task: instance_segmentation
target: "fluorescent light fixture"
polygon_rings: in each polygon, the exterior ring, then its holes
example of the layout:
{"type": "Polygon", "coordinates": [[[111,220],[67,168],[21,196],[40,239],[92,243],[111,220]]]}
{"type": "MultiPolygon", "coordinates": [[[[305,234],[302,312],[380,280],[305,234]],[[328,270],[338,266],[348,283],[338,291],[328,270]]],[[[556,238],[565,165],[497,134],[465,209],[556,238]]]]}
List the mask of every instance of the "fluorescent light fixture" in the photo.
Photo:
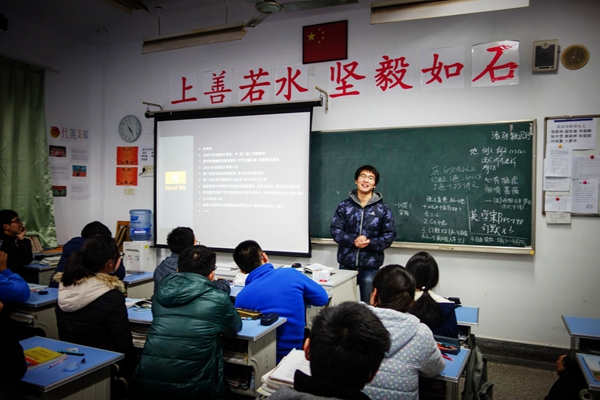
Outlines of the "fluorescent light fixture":
{"type": "Polygon", "coordinates": [[[142,48],[142,54],[171,50],[236,40],[240,40],[246,33],[245,22],[234,22],[236,23],[227,24],[211,27],[203,28],[172,34],[144,38],[144,42],[142,48]]]}
{"type": "Polygon", "coordinates": [[[375,2],[371,4],[371,24],[377,24],[422,19],[442,17],[457,15],[476,13],[525,7],[529,7],[529,0],[389,0],[385,1],[375,2]]]}

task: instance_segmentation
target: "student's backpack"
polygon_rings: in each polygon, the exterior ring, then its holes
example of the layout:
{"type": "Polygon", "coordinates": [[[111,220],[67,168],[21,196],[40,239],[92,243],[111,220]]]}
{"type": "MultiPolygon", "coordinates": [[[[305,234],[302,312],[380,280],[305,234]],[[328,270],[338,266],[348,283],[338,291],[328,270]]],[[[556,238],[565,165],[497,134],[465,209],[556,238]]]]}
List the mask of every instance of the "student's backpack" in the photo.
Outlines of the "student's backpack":
{"type": "Polygon", "coordinates": [[[469,338],[470,348],[471,348],[470,357],[465,371],[466,377],[464,388],[462,395],[462,400],[491,400],[493,395],[493,387],[494,383],[488,380],[487,371],[487,360],[475,343],[475,338],[473,334],[470,334],[469,338]]]}

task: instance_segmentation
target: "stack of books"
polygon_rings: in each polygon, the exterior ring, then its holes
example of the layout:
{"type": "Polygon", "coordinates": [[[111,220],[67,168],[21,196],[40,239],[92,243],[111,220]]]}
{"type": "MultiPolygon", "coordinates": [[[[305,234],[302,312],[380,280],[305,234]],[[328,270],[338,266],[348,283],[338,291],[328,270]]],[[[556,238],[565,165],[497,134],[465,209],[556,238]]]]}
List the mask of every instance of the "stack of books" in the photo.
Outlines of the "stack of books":
{"type": "Polygon", "coordinates": [[[39,264],[42,265],[48,265],[52,267],[56,268],[60,260],[61,256],[62,255],[56,255],[54,256],[46,257],[42,260],[41,260],[39,264]]]}
{"type": "Polygon", "coordinates": [[[304,351],[293,349],[288,355],[284,357],[278,365],[272,370],[263,375],[260,379],[263,383],[257,392],[265,396],[269,396],[278,390],[283,385],[294,386],[294,375],[297,369],[310,376],[310,366],[309,362],[305,357],[304,351]]]}

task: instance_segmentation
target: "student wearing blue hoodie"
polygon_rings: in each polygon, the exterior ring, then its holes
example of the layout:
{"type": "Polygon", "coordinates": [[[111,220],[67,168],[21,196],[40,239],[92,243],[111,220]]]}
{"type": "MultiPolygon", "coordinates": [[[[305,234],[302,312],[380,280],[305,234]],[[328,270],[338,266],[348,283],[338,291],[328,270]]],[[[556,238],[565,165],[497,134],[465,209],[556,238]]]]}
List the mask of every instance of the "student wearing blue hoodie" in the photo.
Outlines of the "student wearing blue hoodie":
{"type": "Polygon", "coordinates": [[[286,323],[277,328],[277,363],[293,349],[301,349],[303,345],[305,321],[305,304],[316,306],[324,306],[328,300],[327,292],[318,284],[300,272],[292,268],[283,268],[275,269],[269,260],[267,255],[255,241],[249,240],[239,244],[234,251],[233,256],[235,262],[244,274],[248,274],[244,289],[237,295],[235,304],[237,308],[257,310],[263,313],[276,313],[288,319],[286,323]]]}

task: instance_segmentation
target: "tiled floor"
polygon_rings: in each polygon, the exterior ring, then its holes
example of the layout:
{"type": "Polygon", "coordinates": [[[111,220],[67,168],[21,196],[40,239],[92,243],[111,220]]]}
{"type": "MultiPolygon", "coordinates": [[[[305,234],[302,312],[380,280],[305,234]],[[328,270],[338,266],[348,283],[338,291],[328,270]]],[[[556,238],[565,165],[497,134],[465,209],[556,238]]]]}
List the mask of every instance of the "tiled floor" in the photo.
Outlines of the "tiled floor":
{"type": "MultiPolygon", "coordinates": [[[[558,377],[555,371],[550,371],[546,369],[539,369],[512,365],[500,363],[488,362],[488,379],[494,383],[493,400],[543,400],[558,377]]],[[[461,378],[460,389],[461,393],[464,379],[461,378]]]]}

